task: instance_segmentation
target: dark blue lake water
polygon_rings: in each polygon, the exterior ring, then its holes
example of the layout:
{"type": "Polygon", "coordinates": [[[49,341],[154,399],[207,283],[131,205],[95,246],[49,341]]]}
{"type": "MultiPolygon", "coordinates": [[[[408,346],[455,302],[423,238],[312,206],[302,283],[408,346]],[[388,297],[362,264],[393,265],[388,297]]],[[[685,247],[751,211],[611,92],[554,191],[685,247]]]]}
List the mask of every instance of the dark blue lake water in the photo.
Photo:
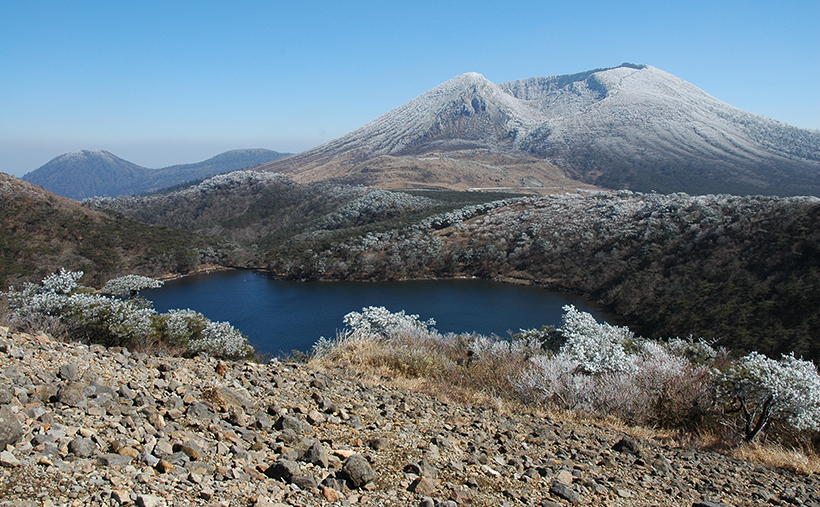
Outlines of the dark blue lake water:
{"type": "Polygon", "coordinates": [[[190,308],[215,321],[229,321],[249,338],[258,351],[276,355],[296,350],[307,352],[320,336],[333,337],[344,327],[343,316],[352,311],[358,311],[367,306],[383,306],[394,313],[403,310],[409,314],[418,314],[422,320],[434,319],[439,332],[475,332],[506,337],[522,328],[539,328],[543,325],[560,325],[564,305],[571,304],[603,321],[618,323],[617,317],[604,312],[595,304],[574,295],[535,287],[472,279],[389,282],[296,282],[273,280],[253,271],[229,271],[203,275],[196,275],[166,282],[163,288],[143,291],[141,295],[153,302],[157,311],[190,308]]]}

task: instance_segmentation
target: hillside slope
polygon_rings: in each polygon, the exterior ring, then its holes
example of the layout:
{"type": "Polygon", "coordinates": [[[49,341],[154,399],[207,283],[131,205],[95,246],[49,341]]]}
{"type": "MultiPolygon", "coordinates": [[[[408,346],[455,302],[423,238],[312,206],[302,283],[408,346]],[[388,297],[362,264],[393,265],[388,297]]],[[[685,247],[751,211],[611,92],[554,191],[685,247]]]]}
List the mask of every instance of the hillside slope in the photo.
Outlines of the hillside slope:
{"type": "Polygon", "coordinates": [[[460,177],[470,180],[473,186],[524,186],[543,193],[540,187],[573,186],[572,180],[612,188],[631,188],[640,191],[790,195],[805,194],[820,195],[820,132],[791,126],[743,111],[720,101],[681,79],[650,66],[625,64],[620,67],[495,84],[475,72],[457,76],[346,135],[311,150],[264,165],[263,169],[291,174],[298,181],[328,180],[383,185],[392,188],[427,185],[455,188],[452,179],[460,177]],[[398,175],[387,163],[399,159],[402,170],[415,174],[398,175]],[[487,158],[512,157],[517,163],[497,164],[487,158]],[[446,163],[447,159],[471,162],[458,165],[446,163]]]}
{"type": "Polygon", "coordinates": [[[480,204],[511,195],[485,192],[456,193],[446,192],[391,192],[379,188],[321,183],[298,183],[281,174],[245,170],[217,176],[184,188],[134,196],[92,199],[86,202],[93,206],[114,211],[144,223],[173,227],[200,234],[227,239],[241,244],[247,253],[247,266],[264,267],[268,258],[275,257],[298,265],[303,252],[320,252],[331,242],[405,226],[437,213],[447,212],[465,205],[480,204]]]}
{"type": "Polygon", "coordinates": [[[94,151],[84,150],[60,155],[39,168],[23,176],[24,180],[31,182],[57,194],[77,200],[97,196],[112,196],[145,193],[218,174],[251,167],[288,155],[269,150],[259,149],[246,149],[229,151],[198,163],[177,165],[159,169],[149,169],[124,160],[106,151],[94,151]]]}
{"type": "Polygon", "coordinates": [[[718,345],[737,350],[755,350],[774,356],[792,351],[809,358],[820,359],[820,201],[816,198],[740,197],[721,195],[702,196],[643,194],[621,191],[553,195],[466,208],[426,218],[403,228],[330,242],[303,254],[272,260],[267,269],[276,275],[292,278],[312,277],[345,280],[377,280],[466,276],[525,281],[587,295],[627,318],[644,337],[661,338],[690,335],[719,340],[718,345]]]}
{"type": "Polygon", "coordinates": [[[61,268],[86,272],[85,284],[98,285],[115,276],[134,273],[156,277],[169,272],[184,273],[204,262],[219,262],[224,260],[225,252],[220,250],[219,240],[207,240],[190,233],[142,224],[116,214],[89,209],[72,200],[54,194],[32,184],[0,172],[0,290],[25,281],[37,281],[61,268]]]}
{"type": "Polygon", "coordinates": [[[46,337],[12,333],[0,326],[0,382],[3,443],[0,495],[10,505],[34,505],[33,498],[47,505],[209,505],[215,498],[227,505],[294,505],[313,507],[328,505],[434,505],[452,498],[472,506],[598,504],[634,507],[669,505],[702,507],[726,505],[751,506],[774,502],[816,504],[820,499],[817,478],[728,457],[665,437],[632,438],[609,425],[569,418],[563,420],[529,407],[514,411],[451,399],[440,389],[429,393],[408,391],[390,377],[372,378],[345,365],[322,368],[294,363],[220,362],[212,358],[158,357],[122,348],[59,342],[46,337]]]}

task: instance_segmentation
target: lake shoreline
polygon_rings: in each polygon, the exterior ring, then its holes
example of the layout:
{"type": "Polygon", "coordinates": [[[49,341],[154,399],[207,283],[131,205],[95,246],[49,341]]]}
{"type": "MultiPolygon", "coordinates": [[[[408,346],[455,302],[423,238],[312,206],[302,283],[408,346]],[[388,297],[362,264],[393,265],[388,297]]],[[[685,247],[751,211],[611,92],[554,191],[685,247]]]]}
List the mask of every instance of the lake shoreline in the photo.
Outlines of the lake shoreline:
{"type": "Polygon", "coordinates": [[[216,322],[229,322],[242,333],[248,336],[258,349],[274,355],[294,350],[307,351],[321,336],[332,337],[345,327],[344,316],[370,306],[383,307],[393,313],[403,311],[436,321],[435,328],[441,333],[473,333],[506,337],[523,329],[540,329],[543,325],[561,326],[565,305],[571,305],[594,316],[598,320],[623,325],[619,318],[594,302],[575,294],[552,290],[530,284],[515,284],[502,281],[463,277],[459,278],[372,282],[368,283],[332,280],[306,283],[269,277],[264,271],[231,269],[199,273],[203,276],[188,276],[170,280],[160,288],[144,290],[141,295],[151,302],[158,312],[189,308],[216,322]]]}

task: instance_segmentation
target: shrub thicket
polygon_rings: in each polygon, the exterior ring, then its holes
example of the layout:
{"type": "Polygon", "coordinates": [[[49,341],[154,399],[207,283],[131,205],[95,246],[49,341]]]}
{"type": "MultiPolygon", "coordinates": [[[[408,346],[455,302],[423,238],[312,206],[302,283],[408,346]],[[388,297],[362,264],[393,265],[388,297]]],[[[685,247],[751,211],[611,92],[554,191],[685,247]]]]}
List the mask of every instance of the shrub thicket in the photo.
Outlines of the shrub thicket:
{"type": "Polygon", "coordinates": [[[160,286],[160,282],[142,276],[130,275],[111,280],[105,286],[101,293],[95,293],[92,289],[78,285],[83,273],[63,270],[44,278],[40,284],[26,283],[20,291],[12,287],[3,295],[7,297],[11,323],[24,330],[44,330],[70,338],[111,346],[123,346],[137,350],[170,349],[174,351],[193,354],[204,352],[216,357],[237,359],[252,356],[254,352],[246,337],[226,322],[212,322],[201,314],[190,310],[172,310],[165,314],[158,314],[145,299],[137,297],[141,289],[160,286]],[[129,296],[125,300],[119,296],[129,296]]]}
{"type": "Polygon", "coordinates": [[[733,360],[727,351],[700,340],[674,338],[664,342],[637,337],[627,329],[596,322],[592,316],[566,305],[562,326],[557,329],[523,330],[508,340],[478,335],[441,334],[417,316],[390,312],[383,307],[369,307],[345,316],[346,329],[333,340],[321,339],[313,349],[314,359],[386,370],[412,378],[420,377],[455,388],[576,411],[603,417],[614,416],[628,423],[692,431],[715,430],[730,425],[739,437],[751,442],[763,435],[781,439],[802,431],[805,437],[820,429],[820,377],[813,363],[788,356],[777,362],[755,353],[733,360]]]}

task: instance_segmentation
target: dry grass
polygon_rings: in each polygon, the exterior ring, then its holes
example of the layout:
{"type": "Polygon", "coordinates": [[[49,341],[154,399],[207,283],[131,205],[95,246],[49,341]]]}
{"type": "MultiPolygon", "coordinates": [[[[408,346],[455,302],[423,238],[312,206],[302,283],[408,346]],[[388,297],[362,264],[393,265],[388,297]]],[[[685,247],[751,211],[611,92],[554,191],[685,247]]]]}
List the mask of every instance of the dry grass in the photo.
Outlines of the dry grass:
{"type": "Polygon", "coordinates": [[[395,336],[384,338],[351,333],[338,337],[335,343],[310,361],[312,368],[323,369],[342,367],[355,371],[366,384],[377,385],[388,384],[399,389],[427,394],[447,402],[454,402],[490,408],[502,414],[533,413],[545,419],[572,425],[587,425],[611,432],[629,435],[635,439],[698,449],[715,451],[737,459],[785,469],[804,475],[820,473],[820,455],[802,449],[810,449],[811,444],[790,449],[776,444],[745,444],[731,428],[718,425],[699,425],[695,428],[663,428],[631,424],[613,415],[603,416],[549,406],[539,403],[526,403],[514,395],[509,380],[525,366],[514,356],[485,360],[470,358],[467,352],[467,340],[426,333],[395,336]]]}
{"type": "Polygon", "coordinates": [[[736,459],[755,462],[766,466],[786,469],[799,474],[808,475],[820,473],[820,457],[815,453],[810,453],[800,449],[790,449],[774,444],[744,444],[733,449],[728,454],[736,459]]]}

